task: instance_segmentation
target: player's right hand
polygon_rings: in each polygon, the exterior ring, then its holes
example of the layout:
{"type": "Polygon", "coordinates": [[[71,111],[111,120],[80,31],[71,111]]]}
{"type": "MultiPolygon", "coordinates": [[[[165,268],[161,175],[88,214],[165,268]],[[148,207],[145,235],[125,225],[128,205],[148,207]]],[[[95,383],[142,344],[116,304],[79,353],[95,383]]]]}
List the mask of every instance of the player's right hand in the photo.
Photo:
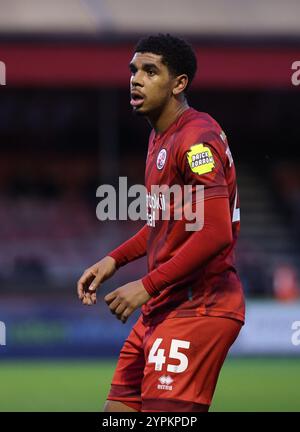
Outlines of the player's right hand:
{"type": "Polygon", "coordinates": [[[115,259],[109,256],[107,256],[92,266],[85,270],[80,278],[77,283],[77,290],[78,296],[84,305],[92,305],[96,303],[96,292],[102,282],[103,282],[114,274],[117,268],[115,259]]]}

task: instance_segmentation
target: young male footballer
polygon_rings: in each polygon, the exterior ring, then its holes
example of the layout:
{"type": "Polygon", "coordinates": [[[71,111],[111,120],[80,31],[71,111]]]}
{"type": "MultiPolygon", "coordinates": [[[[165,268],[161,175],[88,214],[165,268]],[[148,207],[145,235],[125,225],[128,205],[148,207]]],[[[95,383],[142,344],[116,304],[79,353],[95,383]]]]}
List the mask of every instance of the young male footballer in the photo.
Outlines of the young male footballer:
{"type": "MultiPolygon", "coordinates": [[[[239,207],[235,168],[225,135],[218,123],[209,115],[189,107],[186,95],[197,69],[196,57],[191,47],[181,38],[161,34],[144,38],[138,42],[129,66],[131,73],[130,84],[131,106],[135,114],[146,117],[153,129],[150,135],[145,174],[147,193],[151,198],[152,185],[179,185],[183,191],[185,185],[192,185],[193,193],[198,185],[204,187],[204,222],[201,229],[192,231],[186,230],[186,220],[173,217],[176,202],[170,201],[171,211],[169,219],[151,220],[151,200],[147,200],[149,217],[145,225],[140,231],[101,260],[86,270],[78,282],[78,295],[83,304],[90,305],[96,303],[96,292],[102,282],[111,277],[119,267],[146,255],[148,260],[148,272],[142,279],[131,282],[111,292],[104,298],[112,313],[124,323],[137,308],[142,307],[141,314],[122,348],[104,409],[108,412],[120,411],[167,412],[204,412],[209,410],[219,373],[229,349],[237,337],[244,322],[244,298],[241,283],[234,264],[234,252],[240,226],[239,207]]],[[[197,205],[194,193],[192,204],[197,205]]]]}

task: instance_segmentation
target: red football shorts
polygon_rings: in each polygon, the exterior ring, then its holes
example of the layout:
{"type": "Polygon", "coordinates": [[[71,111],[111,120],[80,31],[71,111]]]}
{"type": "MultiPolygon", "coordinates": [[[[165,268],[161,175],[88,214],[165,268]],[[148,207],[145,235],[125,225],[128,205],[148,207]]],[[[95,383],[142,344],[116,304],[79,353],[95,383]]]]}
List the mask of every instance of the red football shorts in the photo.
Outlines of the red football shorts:
{"type": "Polygon", "coordinates": [[[121,351],[109,394],[107,399],[121,402],[139,411],[148,412],[194,412],[203,410],[203,404],[208,407],[211,403],[219,373],[229,349],[238,335],[242,325],[239,321],[228,318],[205,316],[170,318],[155,325],[145,325],[140,317],[134,326],[121,351]]]}

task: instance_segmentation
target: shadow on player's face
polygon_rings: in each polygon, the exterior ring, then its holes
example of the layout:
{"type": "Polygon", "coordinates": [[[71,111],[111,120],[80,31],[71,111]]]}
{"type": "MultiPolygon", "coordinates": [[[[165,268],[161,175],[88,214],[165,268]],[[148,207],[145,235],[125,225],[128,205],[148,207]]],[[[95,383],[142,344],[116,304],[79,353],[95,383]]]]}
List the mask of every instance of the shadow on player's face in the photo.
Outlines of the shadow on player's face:
{"type": "Polygon", "coordinates": [[[174,78],[170,73],[167,66],[162,61],[162,57],[163,56],[151,53],[140,53],[138,52],[134,54],[129,66],[131,73],[130,86],[131,98],[130,103],[133,109],[134,113],[141,115],[150,115],[156,113],[160,113],[168,103],[172,96],[172,91],[174,83],[174,78]]]}

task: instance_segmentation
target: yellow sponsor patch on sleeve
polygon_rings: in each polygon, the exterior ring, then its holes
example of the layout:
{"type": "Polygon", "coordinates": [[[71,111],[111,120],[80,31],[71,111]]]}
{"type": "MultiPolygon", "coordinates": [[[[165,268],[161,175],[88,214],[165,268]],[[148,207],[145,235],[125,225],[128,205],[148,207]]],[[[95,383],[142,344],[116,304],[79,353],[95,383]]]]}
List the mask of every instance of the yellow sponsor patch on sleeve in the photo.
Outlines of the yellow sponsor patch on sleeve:
{"type": "Polygon", "coordinates": [[[189,165],[192,171],[193,172],[200,175],[205,174],[211,172],[214,168],[215,164],[211,150],[202,143],[196,144],[190,147],[190,151],[187,153],[187,157],[189,165]]]}

